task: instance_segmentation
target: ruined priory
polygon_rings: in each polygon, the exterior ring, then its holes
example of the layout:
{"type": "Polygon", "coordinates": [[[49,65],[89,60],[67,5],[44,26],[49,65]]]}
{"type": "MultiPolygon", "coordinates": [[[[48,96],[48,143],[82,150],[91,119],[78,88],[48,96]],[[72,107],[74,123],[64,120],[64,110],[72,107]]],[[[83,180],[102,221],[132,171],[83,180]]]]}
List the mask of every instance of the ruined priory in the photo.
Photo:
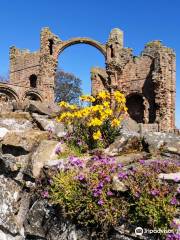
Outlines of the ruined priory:
{"type": "Polygon", "coordinates": [[[105,69],[96,67],[91,69],[92,93],[94,95],[99,91],[104,89],[110,92],[117,89],[126,95],[128,111],[131,118],[145,126],[157,131],[172,132],[175,130],[175,108],[176,78],[175,55],[173,50],[165,46],[159,41],[153,41],[146,44],[140,56],[134,56],[131,48],[124,47],[123,42],[123,32],[116,28],[111,31],[109,38],[105,45],[91,39],[79,37],[64,41],[51,32],[49,28],[43,28],[41,32],[40,41],[40,49],[36,52],[31,52],[28,50],[21,50],[13,46],[10,49],[10,78],[8,83],[0,83],[0,101],[9,102],[22,102],[26,100],[33,101],[39,101],[50,104],[54,101],[54,82],[59,54],[66,48],[72,45],[81,43],[91,45],[99,50],[104,56],[106,65],[105,69]]]}

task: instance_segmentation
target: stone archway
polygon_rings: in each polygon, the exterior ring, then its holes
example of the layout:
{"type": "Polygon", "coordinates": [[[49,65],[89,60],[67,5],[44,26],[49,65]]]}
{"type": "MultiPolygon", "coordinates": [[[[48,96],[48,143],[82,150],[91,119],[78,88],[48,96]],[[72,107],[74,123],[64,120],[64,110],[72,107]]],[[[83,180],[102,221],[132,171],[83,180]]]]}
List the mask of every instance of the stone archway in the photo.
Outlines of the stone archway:
{"type": "Polygon", "coordinates": [[[90,45],[96,48],[106,57],[106,49],[105,45],[104,45],[97,41],[89,38],[81,37],[83,38],[72,38],[72,39],[60,42],[59,43],[56,49],[55,56],[58,57],[61,52],[68,47],[76,44],[85,44],[90,45]]]}
{"type": "Polygon", "coordinates": [[[54,97],[55,77],[58,64],[58,58],[61,53],[67,48],[73,45],[78,44],[86,44],[94,47],[99,50],[101,54],[105,57],[105,63],[106,61],[106,45],[102,44],[99,42],[92,39],[83,37],[73,38],[69,40],[63,41],[53,34],[47,29],[46,29],[42,32],[41,37],[41,56],[40,63],[41,67],[40,72],[40,80],[41,84],[46,84],[46,92],[48,101],[54,102],[55,97],[54,97]]]}
{"type": "Polygon", "coordinates": [[[7,86],[5,85],[7,84],[0,84],[0,95],[4,97],[2,98],[6,101],[10,101],[15,100],[16,102],[19,98],[17,94],[11,87],[7,86]]]}
{"type": "Polygon", "coordinates": [[[42,103],[42,98],[40,94],[38,92],[32,91],[27,91],[24,96],[24,99],[26,99],[34,101],[41,101],[42,103]]]}
{"type": "Polygon", "coordinates": [[[138,93],[133,93],[129,95],[126,98],[126,105],[128,109],[129,116],[138,123],[144,123],[144,116],[145,118],[144,114],[145,110],[144,103],[144,99],[142,95],[138,93]]]}
{"type": "MultiPolygon", "coordinates": [[[[93,47],[97,51],[98,49],[98,53],[95,54],[100,54],[102,58],[102,62],[104,62],[104,66],[105,66],[106,58],[106,49],[105,45],[104,45],[99,42],[89,38],[72,38],[72,39],[65,41],[64,41],[58,46],[56,50],[57,50],[58,58],[60,57],[64,50],[65,50],[69,47],[76,45],[80,45],[81,44],[90,46],[91,48],[93,47]]],[[[95,75],[94,72],[99,73],[103,72],[104,75],[106,75],[104,69],[100,68],[94,67],[92,69],[93,62],[91,66],[89,69],[89,74],[90,72],[91,77],[89,80],[90,83],[89,90],[91,90],[91,94],[95,95],[94,94],[97,87],[99,90],[99,92],[101,87],[101,90],[104,86],[103,85],[102,79],[99,79],[100,81],[95,80],[95,78],[91,76],[93,76],[95,75]],[[97,86],[98,84],[98,87],[97,86]]],[[[61,67],[61,59],[58,59],[58,61],[60,65],[61,67]]],[[[95,64],[93,65],[95,66],[95,64]]]]}

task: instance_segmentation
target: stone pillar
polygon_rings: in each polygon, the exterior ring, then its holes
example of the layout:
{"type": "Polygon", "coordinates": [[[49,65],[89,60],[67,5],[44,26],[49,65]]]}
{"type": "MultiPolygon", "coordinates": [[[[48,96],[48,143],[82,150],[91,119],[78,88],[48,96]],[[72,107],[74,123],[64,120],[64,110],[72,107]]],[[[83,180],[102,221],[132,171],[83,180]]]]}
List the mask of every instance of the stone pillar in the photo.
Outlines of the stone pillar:
{"type": "Polygon", "coordinates": [[[147,124],[149,123],[149,104],[148,100],[144,97],[143,98],[144,112],[144,123],[147,124]]]}
{"type": "Polygon", "coordinates": [[[175,127],[175,73],[175,55],[172,49],[167,48],[163,46],[156,54],[155,57],[155,69],[153,75],[153,81],[156,87],[155,90],[155,101],[157,106],[156,117],[156,122],[159,123],[160,129],[160,131],[167,131],[169,132],[174,131],[175,127]]]}
{"type": "Polygon", "coordinates": [[[119,30],[121,29],[116,28],[112,30],[109,36],[109,38],[106,46],[107,48],[107,63],[109,63],[113,60],[114,61],[118,61],[119,55],[119,50],[123,48],[123,31],[119,30]]]}
{"type": "Polygon", "coordinates": [[[54,50],[52,45],[52,50],[50,50],[50,41],[55,44],[56,38],[57,37],[53,35],[49,29],[50,28],[43,28],[41,32],[41,39],[40,58],[40,78],[41,86],[43,89],[44,93],[44,97],[45,101],[52,102],[54,102],[54,92],[55,80],[55,76],[57,65],[58,64],[57,57],[54,56],[53,50],[54,50]]]}

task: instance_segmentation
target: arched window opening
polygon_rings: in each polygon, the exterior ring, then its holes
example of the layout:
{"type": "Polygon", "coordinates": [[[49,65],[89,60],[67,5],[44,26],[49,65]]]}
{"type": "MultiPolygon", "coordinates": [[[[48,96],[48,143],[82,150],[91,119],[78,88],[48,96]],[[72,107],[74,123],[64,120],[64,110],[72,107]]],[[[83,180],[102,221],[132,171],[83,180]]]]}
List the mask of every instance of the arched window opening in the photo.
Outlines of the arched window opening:
{"type": "Polygon", "coordinates": [[[31,75],[29,79],[30,81],[30,87],[32,88],[36,88],[37,86],[37,77],[34,73],[33,75],[31,75]]]}
{"type": "Polygon", "coordinates": [[[0,86],[0,102],[4,102],[2,101],[6,102],[10,101],[15,100],[17,99],[17,95],[13,90],[6,88],[3,87],[2,89],[0,86]]]}
{"type": "Polygon", "coordinates": [[[53,47],[54,43],[53,39],[49,39],[49,52],[51,56],[53,53],[53,47]]]}
{"type": "Polygon", "coordinates": [[[8,102],[10,98],[7,94],[3,93],[0,92],[0,102],[8,102]]]}
{"type": "Polygon", "coordinates": [[[143,98],[141,95],[137,94],[133,94],[127,97],[127,99],[126,104],[128,108],[128,112],[131,118],[137,122],[138,123],[143,123],[144,121],[144,111],[143,98]]]}
{"type": "Polygon", "coordinates": [[[113,46],[111,45],[110,44],[111,54],[111,58],[115,57],[114,56],[113,46]]]}
{"type": "Polygon", "coordinates": [[[40,97],[36,94],[34,93],[28,93],[27,92],[26,97],[28,100],[37,101],[41,101],[40,97]]]}

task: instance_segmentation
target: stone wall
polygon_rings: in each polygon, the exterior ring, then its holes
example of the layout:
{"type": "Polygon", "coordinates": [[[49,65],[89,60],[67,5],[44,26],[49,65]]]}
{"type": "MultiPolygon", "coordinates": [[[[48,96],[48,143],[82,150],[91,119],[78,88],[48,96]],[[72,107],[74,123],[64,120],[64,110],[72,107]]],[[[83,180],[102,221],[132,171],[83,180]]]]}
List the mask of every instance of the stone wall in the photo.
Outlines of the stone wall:
{"type": "Polygon", "coordinates": [[[109,38],[107,54],[107,68],[110,73],[112,89],[120,89],[127,97],[127,107],[134,110],[129,113],[132,118],[138,122],[146,123],[158,123],[160,131],[171,131],[175,129],[175,106],[176,82],[175,72],[176,74],[175,63],[175,54],[173,50],[164,46],[160,41],[154,41],[147,44],[139,57],[132,55],[132,50],[127,48],[123,48],[122,43],[122,33],[116,29],[114,32],[112,31],[109,38]]]}

